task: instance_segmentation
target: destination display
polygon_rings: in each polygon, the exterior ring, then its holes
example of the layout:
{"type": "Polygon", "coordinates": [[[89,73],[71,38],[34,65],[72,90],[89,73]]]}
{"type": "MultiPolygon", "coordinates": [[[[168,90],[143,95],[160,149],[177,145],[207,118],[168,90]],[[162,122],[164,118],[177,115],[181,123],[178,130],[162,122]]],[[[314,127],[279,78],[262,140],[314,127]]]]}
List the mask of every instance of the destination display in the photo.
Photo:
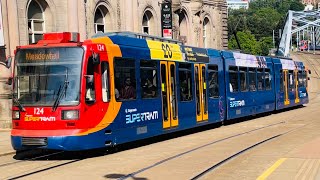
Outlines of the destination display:
{"type": "Polygon", "coordinates": [[[25,59],[28,61],[39,60],[56,60],[60,58],[60,54],[58,50],[57,52],[50,52],[44,53],[40,52],[36,53],[31,53],[27,52],[25,55],[25,59]]]}
{"type": "Polygon", "coordinates": [[[207,54],[207,50],[202,48],[190,47],[186,46],[183,48],[185,55],[185,60],[188,61],[199,62],[203,62],[207,63],[209,62],[209,58],[207,54]]]}
{"type": "Polygon", "coordinates": [[[83,49],[78,47],[74,48],[44,48],[26,49],[22,49],[18,50],[16,55],[16,59],[18,63],[34,63],[44,61],[81,61],[82,59],[83,53],[83,49]]]}

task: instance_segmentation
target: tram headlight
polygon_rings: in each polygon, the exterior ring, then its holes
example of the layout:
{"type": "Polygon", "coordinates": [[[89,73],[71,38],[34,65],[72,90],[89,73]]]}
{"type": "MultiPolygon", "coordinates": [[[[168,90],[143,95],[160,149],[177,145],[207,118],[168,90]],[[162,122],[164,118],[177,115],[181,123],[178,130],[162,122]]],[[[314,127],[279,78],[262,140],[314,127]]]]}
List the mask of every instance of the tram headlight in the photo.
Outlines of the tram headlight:
{"type": "Polygon", "coordinates": [[[62,119],[65,120],[78,120],[79,118],[79,111],[77,110],[66,110],[62,111],[62,119]]]}
{"type": "Polygon", "coordinates": [[[20,118],[20,111],[18,111],[14,110],[13,112],[12,110],[12,119],[15,120],[19,120],[20,118]]]}

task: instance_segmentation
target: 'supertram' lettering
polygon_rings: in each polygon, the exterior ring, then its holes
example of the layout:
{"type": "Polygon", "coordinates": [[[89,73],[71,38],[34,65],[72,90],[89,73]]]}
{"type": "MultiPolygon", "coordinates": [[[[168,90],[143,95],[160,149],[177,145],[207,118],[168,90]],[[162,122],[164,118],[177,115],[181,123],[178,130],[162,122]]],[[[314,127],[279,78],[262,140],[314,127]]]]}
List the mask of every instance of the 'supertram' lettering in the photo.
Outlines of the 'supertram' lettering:
{"type": "Polygon", "coordinates": [[[54,117],[39,117],[27,116],[23,119],[27,122],[28,122],[35,121],[33,122],[42,121],[56,121],[56,118],[54,117]]]}
{"type": "Polygon", "coordinates": [[[243,100],[241,101],[232,101],[231,100],[230,105],[231,109],[233,107],[238,107],[245,106],[245,101],[243,100]]]}
{"type": "Polygon", "coordinates": [[[127,114],[126,117],[126,124],[131,124],[131,123],[147,121],[158,119],[158,111],[154,111],[152,112],[147,112],[132,114],[127,114]]]}

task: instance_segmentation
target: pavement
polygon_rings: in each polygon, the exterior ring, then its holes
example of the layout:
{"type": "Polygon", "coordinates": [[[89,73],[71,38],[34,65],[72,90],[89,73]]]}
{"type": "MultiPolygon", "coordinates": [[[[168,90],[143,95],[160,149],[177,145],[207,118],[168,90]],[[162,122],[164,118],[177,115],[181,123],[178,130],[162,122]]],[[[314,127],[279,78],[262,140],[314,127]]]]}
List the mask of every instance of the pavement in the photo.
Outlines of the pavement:
{"type": "Polygon", "coordinates": [[[9,129],[5,129],[3,130],[4,129],[0,130],[0,157],[3,156],[10,154],[14,154],[15,152],[16,151],[12,148],[11,144],[10,135],[11,130],[9,129]]]}

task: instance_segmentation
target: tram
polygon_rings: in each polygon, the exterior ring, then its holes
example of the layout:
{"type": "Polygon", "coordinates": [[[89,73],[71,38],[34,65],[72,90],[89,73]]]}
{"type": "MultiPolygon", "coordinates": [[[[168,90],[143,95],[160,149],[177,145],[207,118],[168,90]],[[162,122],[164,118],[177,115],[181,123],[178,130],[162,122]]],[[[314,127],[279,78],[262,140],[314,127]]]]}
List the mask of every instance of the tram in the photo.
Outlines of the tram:
{"type": "Polygon", "coordinates": [[[307,87],[308,73],[303,63],[287,59],[257,56],[232,52],[186,46],[177,41],[147,35],[128,32],[103,33],[95,35],[90,39],[80,42],[79,34],[66,32],[60,33],[46,33],[37,44],[17,47],[14,62],[12,120],[13,127],[11,133],[12,146],[17,151],[37,148],[70,151],[76,151],[107,147],[160,135],[238,118],[300,105],[308,103],[308,94],[307,87]]]}

